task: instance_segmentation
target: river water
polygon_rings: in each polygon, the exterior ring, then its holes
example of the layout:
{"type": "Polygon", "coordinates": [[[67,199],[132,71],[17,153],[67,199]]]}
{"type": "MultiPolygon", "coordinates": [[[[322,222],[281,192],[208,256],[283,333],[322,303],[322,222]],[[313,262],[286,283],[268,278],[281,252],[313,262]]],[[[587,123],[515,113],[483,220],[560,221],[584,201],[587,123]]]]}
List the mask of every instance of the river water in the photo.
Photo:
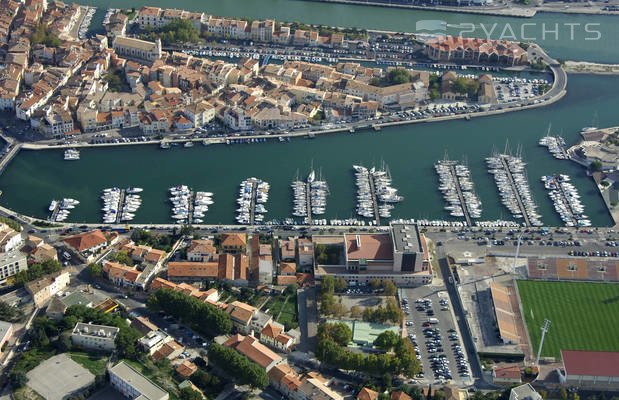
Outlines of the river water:
{"type": "Polygon", "coordinates": [[[286,143],[273,142],[260,144],[181,147],[163,150],[154,145],[134,146],[83,150],[79,161],[63,161],[63,151],[24,151],[12,161],[0,179],[1,204],[32,216],[46,217],[48,205],[52,198],[73,197],[82,202],[71,214],[70,221],[97,222],[101,220],[99,195],[104,187],[144,187],[142,208],[137,212],[135,223],[170,222],[166,188],[185,183],[197,190],[214,192],[215,203],[205,218],[206,223],[234,223],[238,186],[241,180],[253,175],[272,183],[266,220],[289,217],[292,212],[290,183],[297,173],[305,177],[312,162],[317,170],[321,170],[331,189],[326,218],[345,218],[354,216],[355,192],[352,164],[381,165],[383,160],[390,168],[394,184],[405,198],[393,211],[393,218],[448,218],[432,165],[447,152],[451,159],[467,160],[483,206],[482,220],[511,217],[500,203],[494,182],[486,170],[484,159],[494,150],[503,151],[507,141],[514,152],[519,147],[526,162],[530,184],[546,225],[562,225],[540,181],[540,176],[555,173],[569,174],[583,197],[586,211],[595,226],[611,225],[611,220],[591,178],[587,177],[583,168],[569,161],[556,160],[537,142],[552,122],[553,133],[562,133],[571,144],[577,142],[579,128],[590,125],[594,116],[601,127],[616,124],[619,107],[619,77],[570,76],[568,95],[559,102],[544,108],[464,121],[416,124],[384,129],[380,132],[366,131],[350,134],[328,135],[314,139],[299,139],[286,143]]]}

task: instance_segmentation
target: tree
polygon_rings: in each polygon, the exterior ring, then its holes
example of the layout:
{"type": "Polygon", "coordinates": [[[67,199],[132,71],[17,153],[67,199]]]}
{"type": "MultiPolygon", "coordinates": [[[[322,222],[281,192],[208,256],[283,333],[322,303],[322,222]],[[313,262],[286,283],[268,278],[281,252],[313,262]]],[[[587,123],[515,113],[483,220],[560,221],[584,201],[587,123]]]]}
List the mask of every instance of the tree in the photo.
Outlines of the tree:
{"type": "Polygon", "coordinates": [[[362,307],[356,305],[350,308],[350,317],[354,319],[357,319],[361,317],[363,313],[363,311],[362,307]]]}
{"type": "Polygon", "coordinates": [[[197,326],[199,331],[210,334],[218,335],[230,332],[232,325],[229,314],[208,303],[205,303],[192,296],[187,295],[183,293],[168,289],[160,289],[147,299],[147,307],[152,310],[157,311],[162,311],[191,325],[197,326]]]}
{"type": "Polygon", "coordinates": [[[63,43],[58,37],[53,34],[49,32],[47,25],[40,23],[35,27],[34,31],[30,37],[31,45],[42,44],[46,45],[48,47],[58,47],[63,43]]]}
{"type": "Polygon", "coordinates": [[[562,388],[559,394],[560,396],[560,400],[567,400],[568,398],[568,394],[566,389],[564,388],[562,388]]]}
{"type": "Polygon", "coordinates": [[[128,266],[133,266],[134,264],[133,260],[128,254],[126,251],[119,251],[114,254],[112,258],[115,262],[127,265],[128,266]]]}
{"type": "Polygon", "coordinates": [[[92,263],[88,265],[87,270],[88,274],[93,278],[98,278],[102,276],[102,269],[100,265],[93,263],[92,263]]]}
{"type": "Polygon", "coordinates": [[[203,398],[201,394],[190,387],[185,387],[181,390],[180,395],[180,399],[183,400],[202,400],[203,398]]]}
{"type": "Polygon", "coordinates": [[[598,160],[591,162],[590,166],[589,164],[589,169],[592,171],[601,171],[603,167],[603,165],[601,161],[596,161],[598,160]]]}
{"type": "Polygon", "coordinates": [[[297,292],[298,288],[296,283],[294,284],[288,285],[285,290],[285,294],[291,295],[295,295],[297,292]]]}
{"type": "Polygon", "coordinates": [[[60,334],[57,339],[54,343],[54,345],[59,353],[63,353],[68,351],[71,349],[72,345],[71,341],[68,335],[64,334],[60,334]]]}
{"type": "Polygon", "coordinates": [[[383,283],[384,294],[387,296],[394,296],[397,292],[397,288],[393,282],[394,281],[388,280],[384,280],[383,283]]]}
{"type": "Polygon", "coordinates": [[[411,77],[409,72],[406,69],[402,68],[396,68],[391,70],[388,74],[388,79],[390,84],[395,85],[400,84],[407,83],[411,81],[411,77]]]}
{"type": "Polygon", "coordinates": [[[375,278],[371,280],[370,283],[373,290],[378,290],[381,286],[381,281],[375,278]]]}
{"type": "Polygon", "coordinates": [[[0,301],[0,320],[8,321],[11,322],[15,322],[19,320],[23,317],[23,314],[19,308],[11,306],[7,303],[3,301],[0,301]]]}
{"type": "Polygon", "coordinates": [[[383,374],[381,378],[381,382],[384,389],[384,390],[388,390],[391,389],[392,385],[392,375],[387,372],[383,374]]]}
{"type": "Polygon", "coordinates": [[[395,347],[399,343],[401,338],[393,331],[384,331],[376,337],[374,341],[374,345],[382,350],[387,351],[395,347]]]}
{"type": "Polygon", "coordinates": [[[213,342],[209,348],[208,356],[210,361],[213,361],[216,365],[229,374],[236,377],[242,384],[247,384],[256,388],[265,388],[269,383],[269,379],[264,369],[244,356],[232,349],[213,342]]]}
{"type": "Polygon", "coordinates": [[[28,381],[28,379],[25,373],[20,371],[16,371],[18,372],[10,372],[9,377],[10,381],[13,388],[20,388],[26,385],[28,381]]]}
{"type": "Polygon", "coordinates": [[[351,342],[352,338],[352,331],[348,325],[344,323],[340,322],[334,323],[321,323],[318,328],[318,336],[319,340],[325,340],[332,341],[342,346],[347,346],[351,342]]]}

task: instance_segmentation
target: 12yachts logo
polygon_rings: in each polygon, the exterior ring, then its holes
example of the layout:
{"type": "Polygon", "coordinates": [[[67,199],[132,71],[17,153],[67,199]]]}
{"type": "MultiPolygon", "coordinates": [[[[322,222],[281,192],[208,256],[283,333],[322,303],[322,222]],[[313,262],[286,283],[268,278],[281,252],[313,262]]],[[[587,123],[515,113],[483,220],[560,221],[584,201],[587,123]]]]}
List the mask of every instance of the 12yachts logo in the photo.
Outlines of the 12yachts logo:
{"type": "Polygon", "coordinates": [[[416,32],[421,33],[428,33],[443,34],[447,32],[448,26],[453,36],[468,37],[480,37],[491,39],[518,41],[574,40],[579,39],[590,41],[600,40],[602,35],[600,29],[601,23],[556,23],[552,24],[540,23],[502,24],[498,23],[486,24],[461,23],[457,25],[448,25],[446,21],[438,20],[421,20],[416,22],[416,32]]]}

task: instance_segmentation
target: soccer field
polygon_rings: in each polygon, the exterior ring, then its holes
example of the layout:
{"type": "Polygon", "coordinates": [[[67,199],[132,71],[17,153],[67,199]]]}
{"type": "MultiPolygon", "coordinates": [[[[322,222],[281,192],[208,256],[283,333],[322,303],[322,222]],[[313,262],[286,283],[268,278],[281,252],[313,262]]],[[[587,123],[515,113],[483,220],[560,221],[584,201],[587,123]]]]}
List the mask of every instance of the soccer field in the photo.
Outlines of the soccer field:
{"type": "Polygon", "coordinates": [[[541,326],[545,318],[552,322],[545,338],[542,356],[560,358],[560,350],[586,350],[619,351],[619,284],[605,283],[559,282],[525,281],[521,280],[517,282],[521,300],[523,313],[531,339],[534,354],[537,354],[539,344],[541,337],[541,326]]]}

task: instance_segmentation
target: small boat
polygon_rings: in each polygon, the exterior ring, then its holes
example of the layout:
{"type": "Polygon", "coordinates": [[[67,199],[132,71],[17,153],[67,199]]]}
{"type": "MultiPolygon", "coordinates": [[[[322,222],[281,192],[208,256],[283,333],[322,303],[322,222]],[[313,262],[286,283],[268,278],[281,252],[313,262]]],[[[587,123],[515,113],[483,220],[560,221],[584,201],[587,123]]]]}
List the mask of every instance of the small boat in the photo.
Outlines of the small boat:
{"type": "Polygon", "coordinates": [[[165,142],[163,142],[160,144],[160,148],[163,149],[168,149],[170,148],[170,144],[165,142]]]}
{"type": "Polygon", "coordinates": [[[187,141],[189,142],[185,142],[184,145],[185,148],[193,147],[194,145],[195,144],[191,141],[187,141]]]}

